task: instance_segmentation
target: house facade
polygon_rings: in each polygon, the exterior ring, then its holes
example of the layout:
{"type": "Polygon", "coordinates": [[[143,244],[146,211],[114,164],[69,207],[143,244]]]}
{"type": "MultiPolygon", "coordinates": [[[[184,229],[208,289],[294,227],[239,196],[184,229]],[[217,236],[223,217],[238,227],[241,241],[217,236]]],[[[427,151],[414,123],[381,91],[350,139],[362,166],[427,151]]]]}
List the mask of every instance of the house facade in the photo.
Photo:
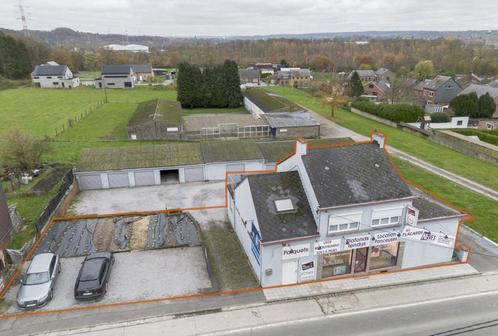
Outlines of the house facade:
{"type": "Polygon", "coordinates": [[[375,71],[375,76],[377,81],[384,81],[390,83],[392,83],[396,77],[396,74],[392,71],[386,68],[380,68],[375,71]]]}
{"type": "Polygon", "coordinates": [[[276,84],[284,86],[289,86],[301,88],[309,87],[312,79],[311,75],[311,71],[309,69],[293,68],[282,68],[274,75],[273,82],[276,84]]]}
{"type": "Polygon", "coordinates": [[[126,88],[134,88],[137,79],[131,65],[103,65],[102,70],[101,77],[95,80],[95,88],[119,88],[121,89],[126,88]]]}
{"type": "Polygon", "coordinates": [[[240,69],[239,72],[239,76],[241,85],[250,86],[259,86],[261,78],[260,71],[256,69],[240,69]]]}
{"type": "Polygon", "coordinates": [[[49,62],[49,63],[36,66],[34,70],[31,75],[31,77],[35,87],[42,88],[72,88],[80,86],[80,81],[79,77],[75,77],[67,65],[60,65],[54,62],[49,62]]]}
{"type": "Polygon", "coordinates": [[[377,97],[376,101],[381,101],[386,100],[388,95],[391,91],[391,85],[389,82],[382,80],[378,80],[374,81],[371,81],[365,84],[364,87],[364,94],[369,96],[373,96],[377,97]]]}
{"type": "Polygon", "coordinates": [[[139,83],[141,82],[145,82],[153,78],[154,76],[154,72],[151,65],[149,64],[132,64],[131,67],[134,74],[137,82],[139,83]]]}
{"type": "Polygon", "coordinates": [[[357,72],[359,77],[362,82],[366,82],[373,81],[376,79],[376,73],[372,70],[352,70],[348,76],[349,81],[351,79],[354,72],[357,72]]]}
{"type": "Polygon", "coordinates": [[[263,287],[275,285],[288,284],[334,277],[382,272],[452,262],[459,222],[464,215],[432,199],[418,190],[412,190],[398,175],[384,151],[384,137],[374,133],[375,142],[329,147],[310,147],[303,141],[297,141],[294,154],[278,164],[276,172],[228,175],[228,211],[230,221],[249,259],[255,274],[263,287]]]}
{"type": "Polygon", "coordinates": [[[425,103],[429,104],[448,105],[450,101],[458,95],[462,90],[461,86],[450,76],[446,76],[438,75],[433,79],[424,81],[422,87],[422,98],[425,103]]]}

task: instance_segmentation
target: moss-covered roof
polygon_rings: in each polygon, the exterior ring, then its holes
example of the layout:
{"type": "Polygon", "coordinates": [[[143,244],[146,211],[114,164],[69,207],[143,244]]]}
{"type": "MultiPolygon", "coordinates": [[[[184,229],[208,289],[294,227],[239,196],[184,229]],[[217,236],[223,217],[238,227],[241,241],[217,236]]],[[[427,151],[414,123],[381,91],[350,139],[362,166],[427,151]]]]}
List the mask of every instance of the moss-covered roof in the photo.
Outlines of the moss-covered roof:
{"type": "Polygon", "coordinates": [[[258,146],[255,141],[247,140],[221,140],[219,141],[205,141],[201,142],[201,149],[203,158],[205,163],[214,162],[220,162],[263,159],[263,156],[258,146]]]}
{"type": "Polygon", "coordinates": [[[77,167],[77,171],[91,171],[112,170],[142,168],[162,167],[199,164],[203,162],[199,143],[170,143],[172,144],[150,145],[144,146],[122,147],[102,148],[86,149],[81,152],[77,167]]]}
{"type": "Polygon", "coordinates": [[[138,105],[133,115],[130,119],[128,125],[130,127],[140,125],[152,121],[161,122],[168,125],[179,125],[181,121],[182,111],[181,106],[178,102],[169,100],[160,99],[156,99],[143,102],[138,105]]]}
{"type": "Polygon", "coordinates": [[[268,112],[285,109],[291,109],[291,107],[296,107],[296,105],[290,101],[283,97],[272,94],[260,89],[254,88],[248,90],[244,92],[244,95],[260,108],[264,112],[268,112]]]}

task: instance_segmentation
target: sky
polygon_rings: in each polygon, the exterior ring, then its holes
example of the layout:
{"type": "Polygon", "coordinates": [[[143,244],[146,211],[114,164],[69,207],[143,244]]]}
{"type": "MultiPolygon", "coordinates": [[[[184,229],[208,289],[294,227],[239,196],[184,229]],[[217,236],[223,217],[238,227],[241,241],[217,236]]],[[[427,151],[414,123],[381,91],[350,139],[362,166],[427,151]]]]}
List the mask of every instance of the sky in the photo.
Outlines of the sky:
{"type": "MultiPolygon", "coordinates": [[[[28,28],[38,30],[51,30],[58,27],[65,27],[84,32],[139,35],[180,36],[222,36],[245,35],[290,34],[330,32],[425,30],[477,30],[498,29],[498,0],[285,0],[253,0],[249,1],[233,0],[83,0],[22,0],[28,20],[28,28]]],[[[19,0],[0,0],[0,27],[19,30],[23,27],[20,20],[19,0]]]]}

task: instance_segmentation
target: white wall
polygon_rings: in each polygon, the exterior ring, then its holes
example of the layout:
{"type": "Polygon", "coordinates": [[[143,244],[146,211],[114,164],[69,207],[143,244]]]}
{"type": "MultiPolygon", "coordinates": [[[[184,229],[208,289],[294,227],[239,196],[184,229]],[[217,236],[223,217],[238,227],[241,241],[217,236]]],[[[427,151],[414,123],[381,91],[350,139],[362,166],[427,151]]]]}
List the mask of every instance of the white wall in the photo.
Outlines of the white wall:
{"type": "MultiPolygon", "coordinates": [[[[431,122],[429,126],[430,128],[435,129],[442,129],[463,128],[468,128],[469,117],[452,117],[450,122],[440,123],[435,123],[431,122]],[[461,122],[461,125],[458,124],[458,122],[461,122]]],[[[411,125],[420,128],[420,122],[415,122],[417,123],[408,123],[411,125]]]]}
{"type": "Polygon", "coordinates": [[[244,105],[247,111],[251,113],[252,115],[256,117],[260,117],[260,115],[264,114],[264,111],[263,111],[255,104],[249,99],[246,97],[244,97],[244,105]]]}

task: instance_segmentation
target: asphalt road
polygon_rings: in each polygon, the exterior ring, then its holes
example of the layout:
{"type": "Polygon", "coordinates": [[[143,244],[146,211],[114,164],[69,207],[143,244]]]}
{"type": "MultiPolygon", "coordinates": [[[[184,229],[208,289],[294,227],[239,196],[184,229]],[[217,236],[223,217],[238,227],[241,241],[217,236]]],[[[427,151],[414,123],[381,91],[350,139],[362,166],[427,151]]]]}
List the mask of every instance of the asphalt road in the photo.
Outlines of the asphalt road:
{"type": "Polygon", "coordinates": [[[283,336],[304,335],[308,336],[337,335],[344,335],[353,336],[357,335],[374,336],[420,336],[447,336],[460,335],[471,336],[498,335],[498,291],[490,293],[473,294],[466,296],[384,308],[325,316],[306,320],[287,322],[236,331],[236,330],[216,335],[224,335],[257,336],[261,335],[283,336]]]}

